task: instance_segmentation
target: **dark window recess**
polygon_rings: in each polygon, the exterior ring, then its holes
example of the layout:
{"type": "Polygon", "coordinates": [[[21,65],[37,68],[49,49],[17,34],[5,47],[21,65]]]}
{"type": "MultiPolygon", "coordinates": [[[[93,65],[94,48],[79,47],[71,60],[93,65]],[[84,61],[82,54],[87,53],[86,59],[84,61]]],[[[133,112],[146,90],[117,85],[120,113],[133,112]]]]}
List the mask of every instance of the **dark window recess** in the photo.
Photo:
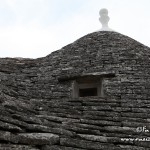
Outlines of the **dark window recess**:
{"type": "Polygon", "coordinates": [[[83,97],[92,96],[98,96],[97,89],[98,88],[87,88],[83,89],[79,89],[79,97],[83,97]]]}

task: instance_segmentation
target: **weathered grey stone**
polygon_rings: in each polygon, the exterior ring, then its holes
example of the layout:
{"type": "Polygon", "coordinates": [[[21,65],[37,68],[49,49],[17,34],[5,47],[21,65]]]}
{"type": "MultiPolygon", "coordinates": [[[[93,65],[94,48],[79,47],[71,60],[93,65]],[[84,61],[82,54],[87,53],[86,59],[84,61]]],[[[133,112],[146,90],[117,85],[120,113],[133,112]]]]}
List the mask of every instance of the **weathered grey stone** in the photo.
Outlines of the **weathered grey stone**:
{"type": "Polygon", "coordinates": [[[0,128],[6,130],[11,131],[22,132],[22,129],[19,127],[15,125],[8,123],[0,121],[0,128]]]}
{"type": "Polygon", "coordinates": [[[146,131],[150,131],[149,122],[150,124],[150,91],[149,93],[150,85],[150,48],[149,48],[130,38],[116,32],[106,32],[102,31],[89,34],[55,52],[45,57],[36,59],[0,58],[0,108],[1,112],[0,117],[0,142],[3,149],[12,149],[37,149],[31,145],[35,145],[38,149],[85,150],[92,149],[101,150],[143,150],[149,148],[149,142],[138,142],[128,141],[130,142],[121,141],[121,138],[137,138],[150,137],[150,132],[137,132],[136,128],[141,127],[145,127],[146,131]],[[99,96],[72,98],[73,89],[72,87],[73,81],[85,77],[103,78],[103,97],[99,96]]]}
{"type": "Polygon", "coordinates": [[[55,145],[53,146],[46,145],[42,147],[42,150],[86,150],[84,149],[76,148],[72,147],[68,147],[55,145]]]}
{"type": "Polygon", "coordinates": [[[78,134],[80,137],[87,140],[101,142],[105,142],[105,143],[109,141],[107,140],[108,138],[104,136],[88,135],[82,134],[78,134]]]}
{"type": "Polygon", "coordinates": [[[19,139],[19,143],[21,143],[29,145],[51,145],[59,143],[59,136],[57,135],[52,134],[48,133],[20,133],[22,134],[18,134],[19,139]]]}
{"type": "Polygon", "coordinates": [[[98,142],[94,142],[78,139],[73,139],[61,138],[60,140],[60,144],[64,146],[67,146],[81,148],[85,149],[89,150],[87,149],[91,150],[89,149],[98,150],[102,150],[106,149],[113,150],[119,150],[119,147],[112,144],[108,144],[108,143],[106,144],[98,142]]]}
{"type": "Polygon", "coordinates": [[[25,145],[21,145],[7,144],[0,144],[0,150],[38,150],[40,149],[30,146],[25,145]]]}
{"type": "Polygon", "coordinates": [[[150,150],[147,148],[137,146],[125,145],[120,145],[120,149],[131,150],[150,150]]]}
{"type": "Polygon", "coordinates": [[[64,129],[60,127],[58,128],[45,126],[33,124],[29,124],[31,125],[28,125],[26,129],[33,132],[39,132],[37,131],[41,132],[40,131],[47,133],[52,133],[60,135],[68,136],[72,136],[70,137],[75,136],[75,132],[72,132],[64,129]]]}
{"type": "Polygon", "coordinates": [[[17,143],[18,143],[18,137],[14,134],[13,134],[10,132],[4,131],[0,131],[0,141],[8,142],[17,143]]]}

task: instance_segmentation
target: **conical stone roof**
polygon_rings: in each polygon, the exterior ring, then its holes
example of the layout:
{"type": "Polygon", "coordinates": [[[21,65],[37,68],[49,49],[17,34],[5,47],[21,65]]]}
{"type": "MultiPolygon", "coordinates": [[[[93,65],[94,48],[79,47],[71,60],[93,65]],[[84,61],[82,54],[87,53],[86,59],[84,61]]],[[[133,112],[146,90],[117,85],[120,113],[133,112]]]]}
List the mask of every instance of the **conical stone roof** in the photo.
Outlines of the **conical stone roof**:
{"type": "MultiPolygon", "coordinates": [[[[64,47],[60,50],[55,52],[48,56],[48,59],[59,64],[55,66],[56,69],[58,65],[58,67],[60,72],[58,76],[65,77],[70,77],[79,76],[83,74],[90,73],[98,72],[107,74],[108,73],[114,73],[116,77],[111,81],[116,80],[116,88],[115,95],[117,94],[117,90],[123,96],[120,88],[125,87],[131,90],[133,95],[142,94],[147,93],[147,97],[149,92],[146,92],[144,87],[148,85],[150,71],[149,67],[150,61],[150,49],[142,44],[126,36],[116,32],[101,31],[99,32],[95,32],[87,35],[83,37],[71,44],[64,47]],[[140,93],[134,91],[134,86],[140,90],[140,93]],[[127,84],[128,80],[132,85],[127,84]],[[140,88],[139,86],[140,83],[140,88]]],[[[112,93],[109,95],[113,95],[112,93]]]]}
{"type": "Polygon", "coordinates": [[[0,59],[0,106],[1,110],[0,119],[0,145],[1,149],[15,149],[58,150],[122,150],[130,150],[128,149],[145,150],[150,148],[149,142],[137,141],[144,137],[149,138],[149,127],[150,117],[149,113],[150,99],[149,89],[150,69],[149,65],[150,57],[150,49],[142,44],[128,37],[116,32],[108,31],[101,31],[89,34],[68,45],[57,51],[56,51],[45,57],[33,60],[31,59],[4,58],[0,59]],[[98,76],[103,79],[103,85],[104,95],[102,96],[72,98],[72,93],[73,89],[72,87],[73,81],[84,76],[90,77],[94,76],[98,76]]]}

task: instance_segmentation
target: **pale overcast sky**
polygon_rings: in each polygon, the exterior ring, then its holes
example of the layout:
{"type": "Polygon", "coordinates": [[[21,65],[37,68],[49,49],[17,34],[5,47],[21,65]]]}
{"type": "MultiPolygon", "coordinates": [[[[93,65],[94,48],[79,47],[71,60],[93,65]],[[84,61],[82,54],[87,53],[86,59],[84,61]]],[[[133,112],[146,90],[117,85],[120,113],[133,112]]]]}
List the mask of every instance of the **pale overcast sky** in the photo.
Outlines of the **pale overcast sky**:
{"type": "Polygon", "coordinates": [[[0,57],[17,57],[34,58],[41,57],[45,56],[49,54],[53,51],[57,50],[68,44],[73,42],[79,38],[87,34],[98,30],[101,28],[101,24],[99,22],[99,10],[102,8],[107,8],[109,11],[109,15],[110,19],[109,23],[109,27],[120,33],[127,35],[146,45],[150,47],[150,0],[0,0],[0,57]]]}

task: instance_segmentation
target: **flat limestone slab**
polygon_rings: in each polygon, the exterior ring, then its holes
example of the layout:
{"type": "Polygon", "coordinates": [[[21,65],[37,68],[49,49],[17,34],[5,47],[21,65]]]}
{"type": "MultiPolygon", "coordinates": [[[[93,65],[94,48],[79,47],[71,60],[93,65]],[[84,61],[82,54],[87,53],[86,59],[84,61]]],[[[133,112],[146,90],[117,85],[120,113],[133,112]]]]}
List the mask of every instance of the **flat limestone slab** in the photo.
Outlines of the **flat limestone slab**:
{"type": "Polygon", "coordinates": [[[36,148],[35,148],[31,146],[24,145],[20,145],[8,144],[0,144],[0,150],[40,150],[36,148]]]}
{"type": "Polygon", "coordinates": [[[22,134],[18,134],[19,139],[19,143],[30,145],[50,145],[57,144],[59,141],[59,136],[54,134],[48,133],[20,133],[22,134]]]}

